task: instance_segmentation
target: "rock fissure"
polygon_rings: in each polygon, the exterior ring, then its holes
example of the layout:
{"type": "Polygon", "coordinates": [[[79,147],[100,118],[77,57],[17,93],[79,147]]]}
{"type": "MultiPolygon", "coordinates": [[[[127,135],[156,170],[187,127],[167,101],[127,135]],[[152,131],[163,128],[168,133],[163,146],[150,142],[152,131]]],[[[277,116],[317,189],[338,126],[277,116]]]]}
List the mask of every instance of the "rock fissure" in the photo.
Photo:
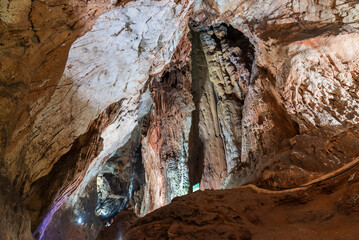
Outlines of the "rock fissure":
{"type": "Polygon", "coordinates": [[[32,20],[32,12],[33,6],[32,8],[33,2],[35,0],[31,0],[30,10],[28,14],[28,19],[30,23],[31,29],[32,30],[35,37],[38,43],[40,43],[40,39],[38,35],[37,36],[37,31],[35,29],[34,24],[32,20]]]}

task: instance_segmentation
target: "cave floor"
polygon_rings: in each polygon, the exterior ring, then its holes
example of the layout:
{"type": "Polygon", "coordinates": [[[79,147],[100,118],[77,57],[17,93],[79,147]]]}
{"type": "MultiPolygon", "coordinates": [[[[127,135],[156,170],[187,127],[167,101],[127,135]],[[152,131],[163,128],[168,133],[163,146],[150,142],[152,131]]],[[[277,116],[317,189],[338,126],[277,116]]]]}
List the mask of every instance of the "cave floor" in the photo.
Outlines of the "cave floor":
{"type": "Polygon", "coordinates": [[[263,189],[250,185],[227,190],[209,190],[196,192],[185,196],[173,199],[172,203],[153,212],[141,218],[137,219],[128,211],[123,212],[115,219],[115,223],[101,232],[98,239],[116,239],[120,236],[119,229],[122,229],[122,235],[124,239],[247,239],[354,239],[358,239],[359,233],[359,177],[359,157],[356,160],[336,171],[326,175],[301,187],[279,191],[274,191],[263,189]]]}

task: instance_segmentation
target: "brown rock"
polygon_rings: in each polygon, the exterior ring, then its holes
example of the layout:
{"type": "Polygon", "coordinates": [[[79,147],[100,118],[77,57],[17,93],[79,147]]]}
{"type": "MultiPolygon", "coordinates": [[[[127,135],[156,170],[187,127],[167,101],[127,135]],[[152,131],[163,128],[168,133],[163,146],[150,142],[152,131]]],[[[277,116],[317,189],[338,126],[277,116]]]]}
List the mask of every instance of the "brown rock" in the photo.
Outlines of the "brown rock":
{"type": "MultiPolygon", "coordinates": [[[[0,208],[3,214],[0,220],[0,239],[30,239],[30,223],[37,239],[92,239],[113,216],[105,218],[99,213],[106,211],[113,215],[129,206],[138,214],[143,215],[169,203],[175,197],[187,194],[195,183],[200,183],[200,189],[229,188],[251,183],[267,189],[278,190],[297,187],[341,168],[358,157],[359,89],[359,44],[359,4],[354,1],[269,0],[229,1],[152,0],[124,1],[72,1],[10,0],[0,2],[0,208]],[[141,176],[147,181],[134,190],[130,185],[134,176],[141,176]],[[135,147],[137,162],[143,161],[145,174],[130,161],[135,147]],[[191,34],[187,39],[188,21],[191,16],[191,34]],[[77,222],[82,213],[85,221],[77,222]]],[[[350,239],[358,232],[349,223],[357,223],[357,172],[353,169],[329,180],[292,191],[274,192],[247,187],[219,192],[205,192],[192,194],[136,221],[129,212],[123,213],[131,224],[123,225],[117,218],[110,232],[117,236],[116,228],[123,228],[128,238],[215,239],[288,238],[299,227],[306,239],[340,237],[350,239]]]]}
{"type": "Polygon", "coordinates": [[[285,191],[270,191],[257,188],[252,185],[228,190],[222,190],[198,192],[189,195],[174,199],[171,204],[155,211],[133,222],[122,235],[123,239],[213,239],[337,239],[356,239],[359,230],[355,226],[359,224],[359,205],[357,200],[359,184],[358,171],[358,162],[354,167],[350,167],[311,185],[307,187],[290,189],[285,191]]]}
{"type": "Polygon", "coordinates": [[[145,214],[151,211],[167,204],[175,197],[187,194],[189,189],[188,150],[188,140],[191,122],[191,113],[193,109],[192,97],[190,93],[191,81],[190,68],[188,60],[191,45],[188,39],[184,38],[177,48],[172,60],[172,64],[160,77],[156,77],[151,81],[150,86],[151,96],[154,103],[154,107],[150,125],[146,137],[142,142],[142,151],[143,161],[146,172],[146,183],[144,195],[144,200],[141,210],[141,214],[145,214]]]}

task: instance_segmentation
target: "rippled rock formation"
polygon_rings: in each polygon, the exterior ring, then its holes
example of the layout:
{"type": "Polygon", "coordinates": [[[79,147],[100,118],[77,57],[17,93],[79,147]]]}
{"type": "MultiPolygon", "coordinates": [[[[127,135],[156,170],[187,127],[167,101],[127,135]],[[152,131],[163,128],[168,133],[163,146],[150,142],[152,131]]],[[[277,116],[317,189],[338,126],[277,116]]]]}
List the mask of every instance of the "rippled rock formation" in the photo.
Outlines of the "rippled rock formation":
{"type": "Polygon", "coordinates": [[[154,104],[153,114],[151,115],[150,124],[146,137],[142,142],[143,161],[146,172],[146,182],[143,206],[141,212],[143,214],[169,203],[175,197],[187,194],[190,186],[189,180],[188,163],[188,140],[191,123],[191,113],[193,109],[192,97],[190,92],[191,82],[190,68],[188,60],[188,56],[190,52],[190,44],[188,40],[185,40],[179,44],[174,55],[170,66],[162,75],[151,80],[150,85],[151,94],[154,104]]]}
{"type": "MultiPolygon", "coordinates": [[[[253,47],[248,40],[242,33],[223,23],[203,28],[198,27],[193,21],[193,45],[192,62],[193,68],[192,73],[194,79],[192,89],[196,106],[196,110],[193,114],[193,131],[196,131],[193,141],[194,146],[198,140],[202,145],[199,154],[197,149],[193,149],[192,164],[196,165],[195,161],[203,165],[202,175],[193,178],[199,179],[201,189],[218,189],[227,176],[240,164],[241,160],[242,124],[242,114],[243,104],[250,81],[253,62],[254,58],[253,53],[253,47]]],[[[196,175],[201,174],[198,168],[193,171],[196,175]]]]}
{"type": "MultiPolygon", "coordinates": [[[[0,2],[0,208],[2,212],[0,233],[1,239],[32,239],[31,232],[34,239],[94,239],[107,224],[115,223],[99,235],[106,236],[106,230],[116,232],[116,226],[132,236],[143,236],[143,226],[150,226],[159,212],[170,219],[194,208],[196,201],[202,200],[205,204],[200,216],[211,218],[211,206],[222,206],[217,215],[222,216],[232,201],[246,191],[255,199],[264,197],[245,187],[239,190],[193,194],[182,199],[194,206],[176,205],[180,200],[174,200],[173,214],[164,209],[140,220],[136,219],[170,203],[174,198],[191,193],[193,185],[199,183],[200,189],[227,189],[247,184],[254,184],[262,188],[278,190],[299,186],[338,169],[359,157],[359,59],[359,4],[355,1],[279,1],[269,0],[229,1],[153,0],[125,1],[73,1],[10,0],[0,2]],[[130,222],[125,224],[118,222],[121,216],[130,222]],[[223,193],[226,201],[216,198],[223,193]]],[[[156,237],[184,237],[193,219],[184,224],[174,225],[173,229],[159,228],[156,237]]],[[[334,193],[328,199],[334,203],[337,195],[345,198],[353,189],[341,183],[329,183],[334,193]]],[[[239,238],[264,237],[238,220],[243,229],[229,237],[239,238]]],[[[320,185],[302,191],[313,196],[313,203],[324,199],[320,185]]],[[[349,225],[342,228],[338,232],[354,233],[349,225]]],[[[293,214],[306,214],[294,207],[293,214]]],[[[277,201],[265,197],[268,204],[277,201]]],[[[233,231],[224,227],[223,234],[233,231]]],[[[356,212],[356,199],[351,203],[356,212]]]]}
{"type": "Polygon", "coordinates": [[[128,212],[122,213],[114,224],[99,234],[98,240],[116,239],[120,238],[129,240],[148,239],[272,239],[356,239],[358,234],[359,214],[358,194],[359,184],[359,167],[357,159],[355,167],[336,173],[339,175],[331,175],[306,187],[292,189],[284,191],[271,191],[258,188],[252,185],[228,190],[223,190],[198,192],[179,198],[174,199],[171,204],[155,211],[138,220],[128,212]],[[121,228],[121,235],[118,234],[121,228]]]}

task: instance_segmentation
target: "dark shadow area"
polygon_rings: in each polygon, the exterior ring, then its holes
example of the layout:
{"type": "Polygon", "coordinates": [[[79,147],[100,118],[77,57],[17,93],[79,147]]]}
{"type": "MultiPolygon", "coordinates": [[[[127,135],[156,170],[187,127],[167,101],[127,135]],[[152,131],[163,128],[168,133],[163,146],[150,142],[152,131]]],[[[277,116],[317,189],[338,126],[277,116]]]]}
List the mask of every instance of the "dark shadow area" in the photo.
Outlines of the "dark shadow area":
{"type": "Polygon", "coordinates": [[[192,186],[197,183],[201,181],[203,170],[204,170],[203,161],[204,156],[203,151],[203,144],[200,138],[199,129],[199,120],[200,110],[199,112],[200,101],[204,87],[205,82],[208,81],[208,70],[205,56],[203,51],[202,46],[200,39],[199,33],[191,30],[191,39],[192,45],[191,58],[192,70],[191,68],[192,80],[192,85],[191,90],[193,97],[193,101],[195,105],[195,109],[192,113],[192,121],[191,128],[189,136],[189,158],[188,162],[189,166],[189,174],[190,188],[189,192],[192,192],[192,186]]]}
{"type": "Polygon", "coordinates": [[[141,190],[145,182],[145,170],[142,161],[142,154],[141,149],[142,147],[140,134],[141,134],[142,123],[141,122],[137,128],[133,131],[131,139],[123,146],[117,150],[116,154],[107,161],[97,177],[97,182],[98,193],[96,211],[96,215],[107,224],[110,224],[113,218],[121,211],[129,207],[130,206],[139,209],[142,201],[141,190]],[[102,184],[98,185],[100,181],[102,184]]]}
{"type": "MultiPolygon", "coordinates": [[[[75,189],[79,181],[84,178],[84,176],[92,160],[101,152],[102,148],[103,140],[101,136],[102,131],[114,120],[118,113],[120,108],[118,103],[114,103],[109,106],[90,126],[87,132],[77,138],[74,142],[70,150],[57,161],[48,175],[42,177],[36,181],[31,186],[31,190],[22,197],[29,212],[31,219],[31,229],[33,233],[39,225],[44,219],[45,215],[49,216],[53,214],[71,194],[75,189]]],[[[34,232],[34,236],[40,237],[41,233],[34,232]]]]}
{"type": "Polygon", "coordinates": [[[245,63],[246,68],[248,69],[252,69],[252,67],[254,60],[254,47],[246,36],[241,32],[229,25],[224,24],[227,26],[227,37],[230,47],[233,46],[238,46],[242,50],[244,54],[242,56],[245,63]]]}

